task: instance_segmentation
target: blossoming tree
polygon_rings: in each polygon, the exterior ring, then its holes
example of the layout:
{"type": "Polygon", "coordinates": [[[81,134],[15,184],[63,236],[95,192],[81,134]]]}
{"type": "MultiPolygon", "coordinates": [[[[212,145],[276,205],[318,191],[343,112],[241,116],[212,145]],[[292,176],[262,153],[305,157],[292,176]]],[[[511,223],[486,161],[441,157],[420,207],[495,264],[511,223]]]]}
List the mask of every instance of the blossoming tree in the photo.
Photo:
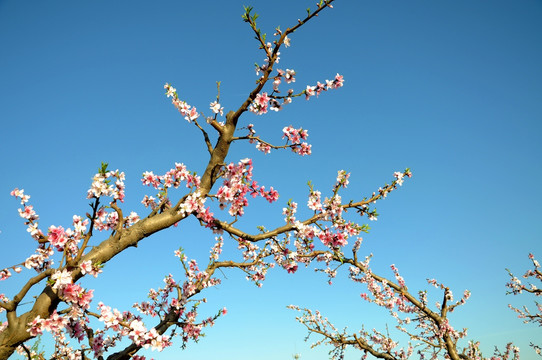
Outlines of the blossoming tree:
{"type": "MultiPolygon", "coordinates": [[[[456,359],[481,357],[477,342],[460,347],[458,341],[466,335],[466,330],[456,330],[446,316],[469,298],[467,290],[459,301],[454,301],[451,290],[434,279],[428,282],[442,292],[442,301],[430,308],[425,290],[414,295],[393,265],[391,280],[372,272],[368,257],[361,259],[357,256],[362,243],[361,233],[368,231],[368,226],[358,222],[359,217],[374,220],[378,215],[372,205],[402,185],[405,179],[412,176],[409,169],[393,173],[393,180],[364,198],[343,200],[339,191],[349,185],[349,173],[340,169],[334,186],[323,196],[321,191],[309,186],[307,206],[313,214],[305,218],[297,218],[298,203],[290,200],[282,211],[286,221],[283,225],[270,230],[262,226],[258,233],[251,233],[237,226],[235,221],[244,215],[251,198],[261,197],[271,203],[278,201],[279,194],[272,186],[260,185],[253,177],[253,163],[249,157],[232,162],[226,161],[230,148],[239,142],[248,142],[264,153],[287,148],[300,156],[311,155],[307,129],[290,125],[282,129],[283,143],[276,144],[257,133],[254,125],[243,122],[242,116],[248,112],[263,115],[270,111],[280,111],[297,98],[310,98],[343,86],[344,78],[338,74],[331,79],[295,90],[296,74],[294,70],[277,68],[281,48],[290,46],[291,35],[332,5],[335,0],[321,0],[313,10],[308,9],[305,17],[285,30],[276,28],[273,41],[269,42],[256,24],[257,16],[250,7],[245,9],[243,20],[250,26],[265,60],[255,68],[258,81],[242,104],[226,113],[220,102],[220,83],[215,97],[204,112],[188,104],[171,84],[164,85],[166,95],[185,120],[199,130],[210,157],[201,176],[178,162],[162,176],[149,171],[143,173],[142,184],[155,190],[143,198],[145,215],[121,208],[124,201],[124,173],[102,164],[87,193],[91,208],[87,214],[73,215],[69,229],[59,225],[42,226],[28,194],[19,188],[11,192],[21,205],[19,212],[37,249],[24,260],[17,260],[0,270],[0,280],[28,274],[28,281],[14,294],[0,294],[0,310],[6,318],[0,325],[0,359],[7,359],[16,351],[29,358],[43,357],[27,345],[30,340],[45,332],[51,333],[56,341],[52,358],[81,359],[143,359],[137,352],[145,347],[160,351],[172,344],[177,336],[182,346],[199,339],[203,330],[228,311],[224,308],[209,316],[201,316],[198,312],[200,292],[221,282],[214,274],[221,269],[235,269],[243,273],[259,287],[265,279],[269,268],[279,267],[290,273],[298,271],[301,264],[321,263],[330,279],[336,276],[338,268],[348,266],[351,280],[365,285],[369,291],[361,295],[364,300],[386,308],[398,323],[398,329],[407,335],[412,342],[405,348],[399,348],[390,335],[376,330],[363,330],[351,335],[339,331],[318,312],[291,306],[304,314],[297,319],[312,333],[319,334],[334,347],[333,356],[341,357],[346,346],[352,346],[376,357],[388,359],[405,359],[415,354],[456,359]],[[81,286],[81,279],[90,276],[99,278],[106,264],[128,249],[158,232],[176,225],[191,216],[216,236],[206,264],[199,264],[180,248],[176,253],[186,277],[180,280],[168,274],[161,289],[149,291],[147,301],[136,303],[132,311],[115,309],[94,298],[94,290],[81,286]],[[225,242],[233,243],[239,251],[236,257],[224,258],[222,251],[225,242]],[[32,302],[31,310],[22,311],[23,300],[32,302]],[[107,234],[105,240],[98,240],[97,233],[107,234]],[[39,294],[30,300],[29,294],[37,289],[39,294]],[[284,85],[293,87],[281,92],[284,85]]],[[[536,287],[525,287],[513,276],[509,286],[515,294],[524,291],[541,294],[536,287]]],[[[514,309],[527,321],[540,321],[540,315],[514,309]]],[[[517,349],[509,345],[501,356],[517,355],[517,349]]],[[[539,265],[532,258],[536,269],[528,275],[540,279],[539,265]]]]}
{"type": "MultiPolygon", "coordinates": [[[[389,331],[373,329],[369,331],[364,328],[353,333],[338,329],[325,317],[320,312],[292,305],[288,307],[303,314],[295,318],[308,329],[309,335],[319,336],[313,347],[325,344],[333,346],[330,352],[333,359],[343,359],[346,348],[353,347],[362,351],[365,359],[369,354],[374,357],[384,359],[405,359],[413,357],[424,359],[426,355],[432,358],[463,359],[484,359],[479,342],[469,341],[462,346],[459,341],[467,336],[467,329],[455,330],[447,316],[469,299],[471,293],[466,289],[461,298],[455,302],[451,289],[433,279],[427,279],[428,284],[442,292],[442,300],[436,302],[433,309],[428,300],[428,290],[422,290],[415,294],[409,291],[405,281],[395,266],[391,265],[393,276],[391,280],[373,273],[369,265],[370,257],[359,259],[357,253],[358,248],[354,247],[350,258],[341,253],[330,255],[330,262],[336,264],[331,276],[335,276],[335,270],[344,265],[349,265],[349,278],[354,282],[364,284],[368,291],[360,294],[362,299],[388,310],[391,317],[395,319],[397,332],[407,334],[408,343],[407,347],[400,347],[396,336],[390,335],[389,331]]],[[[525,291],[540,297],[542,291],[532,282],[525,285],[509,271],[511,279],[507,286],[511,289],[510,294],[519,294],[525,291]]],[[[527,307],[520,309],[510,306],[526,324],[531,322],[542,326],[542,305],[535,301],[537,313],[531,313],[527,307]]],[[[519,348],[509,342],[502,351],[497,348],[491,359],[519,359],[519,348]]],[[[523,278],[542,281],[539,263],[529,254],[535,268],[526,272],[523,278]]],[[[531,346],[539,356],[542,350],[539,345],[531,343],[531,346]]]]}

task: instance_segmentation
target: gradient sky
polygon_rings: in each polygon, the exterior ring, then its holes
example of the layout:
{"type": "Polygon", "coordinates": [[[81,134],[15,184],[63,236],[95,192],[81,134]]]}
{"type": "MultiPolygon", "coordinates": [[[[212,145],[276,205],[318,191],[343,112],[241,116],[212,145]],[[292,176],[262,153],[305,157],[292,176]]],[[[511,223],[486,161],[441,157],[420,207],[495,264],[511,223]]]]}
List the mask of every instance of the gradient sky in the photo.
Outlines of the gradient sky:
{"type": "MultiPolygon", "coordinates": [[[[542,260],[542,190],[537,181],[542,177],[542,2],[538,0],[341,1],[292,36],[292,47],[283,49],[279,67],[297,70],[296,90],[343,73],[346,86],[307,101],[299,98],[282,112],[260,116],[245,114],[243,124],[252,123],[266,139],[279,141],[283,126],[307,127],[314,154],[303,158],[289,152],[259,153],[250,144],[238,144],[230,151],[229,162],[251,156],[255,166],[255,180],[278,189],[281,196],[276,205],[255,201],[240,224],[249,232],[258,224],[271,228],[282,223],[281,209],[291,197],[303,207],[306,201],[308,179],[326,195],[341,168],[351,172],[350,184],[342,199],[360,199],[392,180],[392,173],[410,166],[414,177],[376,206],[380,216],[364,239],[361,255],[373,253],[373,269],[391,277],[390,264],[397,265],[412,291],[428,288],[425,278],[435,278],[449,286],[458,298],[465,288],[472,291],[471,300],[449,317],[453,327],[469,329],[469,339],[481,341],[487,357],[511,340],[522,348],[522,359],[535,359],[527,343],[541,339],[541,329],[523,324],[507,307],[508,303],[533,305],[533,297],[505,295],[506,267],[520,275],[530,267],[529,251],[542,260]]],[[[173,83],[182,99],[204,111],[216,96],[216,81],[221,81],[221,102],[227,112],[238,107],[255,84],[254,63],[264,59],[249,28],[240,18],[246,1],[37,1],[0,0],[0,155],[4,166],[0,184],[0,268],[23,260],[35,249],[17,212],[19,205],[8,193],[15,187],[24,188],[40,217],[41,228],[53,225],[69,227],[72,215],[88,212],[86,192],[101,162],[126,173],[127,199],[123,210],[146,214],[139,200],[153,190],[140,186],[140,173],[147,170],[162,174],[179,161],[201,174],[208,157],[199,132],[183,120],[164,95],[163,83],[173,83]]],[[[210,300],[200,311],[205,316],[225,306],[230,310],[201,341],[181,353],[178,345],[162,353],[143,353],[158,359],[287,359],[299,352],[302,359],[327,359],[328,348],[311,349],[303,340],[306,332],[286,305],[293,304],[321,310],[339,327],[392,328],[393,320],[358,297],[365,289],[347,280],[343,271],[330,287],[323,276],[303,268],[293,276],[277,269],[271,272],[262,289],[257,289],[238,272],[224,272],[222,285],[203,294],[210,300]]],[[[171,272],[181,279],[181,269],[172,252],[182,245],[190,257],[205,260],[215,237],[188,220],[178,227],[143,241],[138,249],[130,249],[106,266],[104,275],[83,285],[96,288],[96,300],[123,310],[144,299],[149,288],[160,287],[163,276],[171,272]]],[[[285,28],[295,23],[315,1],[253,1],[260,27],[270,38],[276,25],[285,28]]],[[[0,284],[0,292],[11,296],[30,271],[0,284]]],[[[348,352],[347,359],[359,358],[360,353],[348,352]]]]}

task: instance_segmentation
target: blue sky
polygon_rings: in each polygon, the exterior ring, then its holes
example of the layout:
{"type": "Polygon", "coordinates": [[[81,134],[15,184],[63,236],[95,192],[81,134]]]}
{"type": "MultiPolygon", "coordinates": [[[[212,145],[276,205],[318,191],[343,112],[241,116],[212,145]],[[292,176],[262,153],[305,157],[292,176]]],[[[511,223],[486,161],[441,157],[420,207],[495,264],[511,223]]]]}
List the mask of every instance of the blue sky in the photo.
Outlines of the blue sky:
{"type": "MultiPolygon", "coordinates": [[[[307,127],[314,155],[302,158],[286,151],[264,155],[245,143],[234,146],[227,160],[235,162],[248,156],[254,159],[256,181],[277,188],[282,197],[273,205],[255,201],[241,223],[248,231],[261,224],[269,228],[282,223],[281,209],[289,198],[305,205],[308,179],[325,195],[341,168],[351,172],[350,185],[342,198],[361,198],[391,181],[393,172],[410,166],[414,177],[376,206],[381,216],[365,239],[362,254],[374,253],[373,268],[390,276],[389,264],[396,264],[411,289],[426,289],[425,278],[435,278],[449,286],[458,297],[466,288],[472,291],[472,299],[449,318],[456,328],[469,327],[469,338],[480,340],[489,357],[494,345],[503,346],[511,340],[522,348],[522,359],[535,359],[527,343],[540,338],[541,330],[522,324],[507,307],[508,303],[532,305],[532,297],[514,298],[505,295],[506,267],[521,275],[529,266],[529,251],[542,260],[541,226],[542,128],[542,2],[538,1],[339,1],[328,11],[293,35],[291,48],[283,49],[279,67],[297,70],[296,90],[343,73],[346,86],[307,101],[300,98],[283,111],[262,116],[245,114],[243,124],[252,123],[267,139],[279,141],[283,126],[307,127]]],[[[202,110],[216,97],[216,81],[221,81],[221,102],[226,111],[237,108],[255,84],[254,63],[264,59],[248,26],[240,20],[245,1],[59,1],[55,2],[0,0],[0,149],[4,175],[0,180],[0,265],[23,261],[34,248],[17,213],[18,203],[8,195],[14,187],[24,188],[40,217],[40,226],[59,225],[69,227],[71,216],[87,212],[86,190],[101,161],[126,173],[127,197],[124,210],[146,214],[139,202],[145,193],[154,194],[139,184],[142,171],[164,173],[179,161],[201,174],[208,157],[199,132],[183,120],[164,95],[163,83],[173,83],[182,99],[202,110]]],[[[289,359],[294,352],[311,359],[327,359],[327,348],[309,349],[303,327],[294,321],[296,314],[284,307],[292,303],[320,310],[340,327],[358,328],[363,323],[383,329],[394,322],[358,298],[363,290],[340,275],[333,286],[309,268],[292,275],[275,269],[261,289],[254,288],[239,272],[225,272],[222,286],[205,294],[209,301],[201,311],[211,313],[225,305],[229,310],[198,344],[191,344],[182,356],[189,359],[289,359]]],[[[164,274],[181,273],[173,251],[182,245],[191,257],[205,259],[214,237],[189,221],[143,242],[111,263],[99,279],[84,284],[96,288],[97,299],[121,309],[145,298],[148,288],[160,286],[164,274]]],[[[260,27],[271,36],[275,26],[286,27],[296,22],[314,2],[280,0],[271,2],[253,1],[260,27]]],[[[178,345],[162,354],[148,353],[158,359],[177,359],[178,345]]],[[[19,278],[2,283],[0,293],[13,294],[19,278]]]]}

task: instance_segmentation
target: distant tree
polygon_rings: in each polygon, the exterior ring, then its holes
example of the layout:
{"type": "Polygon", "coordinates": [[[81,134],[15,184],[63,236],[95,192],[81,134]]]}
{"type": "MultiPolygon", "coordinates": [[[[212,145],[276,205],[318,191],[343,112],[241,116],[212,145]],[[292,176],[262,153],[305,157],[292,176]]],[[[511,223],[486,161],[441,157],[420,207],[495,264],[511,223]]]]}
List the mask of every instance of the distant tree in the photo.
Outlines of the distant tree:
{"type": "MultiPolygon", "coordinates": [[[[297,219],[297,202],[289,201],[283,211],[286,224],[270,230],[260,225],[258,233],[251,233],[236,226],[236,220],[243,215],[251,197],[261,197],[271,203],[278,200],[279,194],[274,188],[260,185],[253,179],[253,166],[250,158],[226,163],[230,147],[240,142],[248,142],[264,153],[280,149],[289,149],[299,155],[311,155],[307,129],[288,126],[282,129],[283,144],[275,145],[257,133],[254,125],[240,122],[246,111],[259,115],[281,110],[298,97],[310,98],[343,86],[343,77],[338,74],[332,79],[294,91],[280,92],[280,85],[295,83],[296,71],[289,69],[276,69],[281,48],[290,46],[290,35],[331,6],[334,0],[321,0],[314,10],[308,9],[305,17],[287,29],[275,29],[274,38],[270,43],[255,23],[258,17],[248,6],[241,18],[249,25],[264,56],[264,63],[256,66],[257,82],[242,104],[226,113],[220,103],[220,85],[206,115],[180,98],[175,88],[169,84],[165,85],[166,94],[185,120],[199,130],[210,157],[200,177],[180,162],[162,176],[149,171],[143,173],[142,184],[151,187],[158,193],[145,196],[142,202],[146,209],[144,217],[121,208],[124,198],[124,173],[102,164],[94,178],[87,195],[91,209],[86,215],[74,215],[70,229],[55,224],[43,228],[27,194],[21,189],[14,189],[11,194],[21,202],[19,212],[37,249],[24,261],[17,261],[0,271],[2,281],[26,268],[35,271],[15,295],[0,294],[0,308],[7,319],[0,325],[0,359],[7,359],[16,351],[32,359],[46,358],[43,351],[27,343],[44,332],[51,332],[56,342],[51,358],[66,359],[144,359],[136,353],[144,347],[159,351],[171,345],[177,336],[183,348],[190,341],[198,341],[204,329],[226,313],[225,307],[210,316],[199,316],[200,292],[221,282],[214,274],[221,269],[237,269],[258,286],[265,280],[268,269],[276,266],[295,274],[299,266],[317,262],[324,264],[324,272],[331,278],[335,277],[338,268],[349,265],[351,280],[367,285],[368,292],[361,295],[365,300],[387,308],[398,323],[398,328],[417,343],[398,350],[390,335],[374,330],[349,335],[339,331],[317,312],[292,306],[304,313],[298,319],[313,333],[323,336],[323,340],[333,345],[332,356],[341,358],[348,345],[380,358],[405,359],[415,354],[456,359],[481,358],[478,347],[475,342],[460,350],[456,342],[465,336],[465,330],[456,331],[448,321],[447,314],[469,299],[467,291],[459,301],[454,301],[451,290],[433,279],[428,282],[443,293],[441,302],[433,311],[429,307],[425,290],[413,295],[393,265],[393,281],[373,273],[369,265],[370,258],[359,259],[358,254],[362,241],[360,234],[368,230],[368,226],[346,218],[348,212],[374,220],[378,215],[372,205],[385,197],[411,176],[410,169],[394,173],[392,181],[366,197],[344,201],[339,192],[349,184],[349,173],[340,169],[335,184],[326,196],[309,184],[307,206],[314,213],[305,219],[297,219]],[[217,236],[206,264],[200,265],[181,249],[176,252],[186,277],[180,280],[167,276],[161,289],[148,291],[148,300],[134,304],[135,311],[120,311],[94,299],[93,290],[82,287],[80,280],[87,276],[99,277],[107,264],[123,252],[156,233],[179,223],[192,216],[217,236]],[[237,256],[225,259],[222,252],[225,240],[239,249],[237,256]],[[42,290],[36,298],[30,300],[28,294],[38,288],[42,290]],[[20,307],[24,301],[33,303],[26,313],[20,307]],[[106,240],[97,240],[96,233],[108,234],[106,240]]],[[[517,356],[516,349],[510,345],[500,357],[517,356]]]]}
{"type": "MultiPolygon", "coordinates": [[[[312,335],[320,336],[313,347],[325,344],[333,346],[330,354],[332,359],[343,359],[345,350],[350,347],[363,351],[363,359],[370,355],[376,358],[392,360],[407,359],[416,355],[422,359],[427,356],[433,359],[441,358],[450,359],[485,359],[481,352],[479,342],[470,341],[464,346],[459,346],[458,341],[466,337],[468,329],[457,330],[449,323],[448,314],[467,301],[471,293],[466,289],[461,298],[455,301],[451,290],[434,279],[427,279],[428,284],[442,292],[442,300],[433,307],[429,304],[427,290],[418,291],[416,295],[410,292],[404,280],[395,266],[391,265],[393,276],[392,280],[373,273],[369,265],[370,256],[360,260],[357,255],[358,248],[354,247],[351,257],[346,257],[343,252],[332,255],[329,264],[335,266],[330,276],[334,276],[337,269],[344,265],[349,265],[349,276],[352,281],[366,285],[368,292],[360,294],[362,299],[388,310],[390,315],[397,322],[396,329],[401,333],[406,334],[410,341],[406,347],[398,347],[397,334],[391,336],[388,327],[383,330],[373,329],[369,331],[363,328],[353,333],[338,329],[325,317],[320,312],[291,305],[290,308],[303,314],[295,318],[309,330],[308,338],[312,335]]],[[[510,293],[517,294],[526,291],[540,296],[541,292],[534,284],[524,285],[510,272],[511,280],[507,285],[511,289],[510,293]]],[[[522,310],[509,306],[526,322],[532,322],[542,326],[542,305],[536,302],[538,313],[532,314],[525,306],[522,310]]],[[[519,349],[509,342],[503,351],[496,348],[492,359],[519,359],[519,349]]],[[[535,267],[524,275],[525,278],[542,279],[539,265],[532,254],[529,255],[535,267]]],[[[538,355],[542,352],[540,346],[531,344],[538,355]]]]}
{"type": "MultiPolygon", "coordinates": [[[[524,292],[530,293],[536,296],[542,296],[542,289],[539,287],[542,282],[542,273],[539,262],[535,258],[533,254],[529,254],[529,258],[533,264],[533,269],[527,271],[523,276],[523,278],[528,280],[527,285],[523,284],[511,271],[507,269],[510,276],[510,280],[506,285],[509,289],[508,294],[518,295],[524,292]],[[538,286],[533,282],[538,282],[538,286]]],[[[524,306],[520,309],[510,305],[508,307],[518,314],[518,318],[523,319],[524,323],[531,323],[539,325],[537,326],[542,326],[542,304],[536,301],[535,300],[536,311],[535,313],[531,312],[527,306],[524,306]]],[[[531,346],[537,354],[542,356],[542,344],[538,345],[531,342],[531,346]]]]}

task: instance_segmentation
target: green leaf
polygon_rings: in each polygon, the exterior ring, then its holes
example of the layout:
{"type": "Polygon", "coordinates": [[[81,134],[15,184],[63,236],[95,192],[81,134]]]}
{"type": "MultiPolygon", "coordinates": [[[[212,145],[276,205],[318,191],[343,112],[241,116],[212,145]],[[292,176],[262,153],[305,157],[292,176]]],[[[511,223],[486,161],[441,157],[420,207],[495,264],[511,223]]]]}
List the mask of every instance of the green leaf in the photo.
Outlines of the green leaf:
{"type": "Polygon", "coordinates": [[[106,163],[102,162],[101,165],[100,169],[99,167],[99,172],[101,175],[105,175],[106,172],[107,174],[108,169],[107,171],[108,163],[106,163]]]}
{"type": "Polygon", "coordinates": [[[254,7],[248,6],[244,6],[245,13],[243,14],[242,15],[242,19],[246,22],[250,21],[249,20],[250,14],[253,8],[254,7]]]}

